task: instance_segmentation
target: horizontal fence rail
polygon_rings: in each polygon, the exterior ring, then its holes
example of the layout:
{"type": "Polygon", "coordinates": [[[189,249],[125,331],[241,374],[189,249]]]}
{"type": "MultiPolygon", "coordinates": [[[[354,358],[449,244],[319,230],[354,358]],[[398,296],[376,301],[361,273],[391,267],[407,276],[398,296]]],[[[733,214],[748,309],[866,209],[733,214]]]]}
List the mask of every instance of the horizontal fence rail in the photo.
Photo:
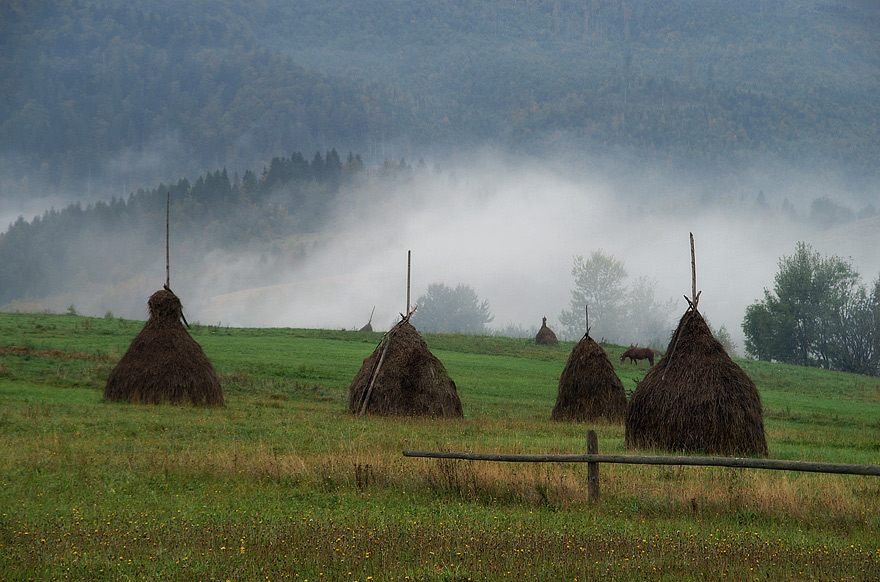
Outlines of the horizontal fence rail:
{"type": "Polygon", "coordinates": [[[587,434],[587,454],[503,454],[450,452],[402,451],[405,457],[470,460],[475,461],[588,463],[587,485],[589,501],[596,503],[599,499],[599,463],[666,465],[711,466],[780,470],[823,473],[880,476],[880,465],[853,464],[765,459],[758,458],[669,456],[611,455],[598,453],[598,440],[595,431],[589,430],[587,434]]]}
{"type": "Polygon", "coordinates": [[[612,463],[623,464],[677,465],[732,467],[826,473],[880,476],[880,465],[871,465],[748,458],[718,457],[662,456],[617,455],[603,454],[489,454],[479,453],[403,451],[404,456],[413,457],[512,462],[612,463]]]}

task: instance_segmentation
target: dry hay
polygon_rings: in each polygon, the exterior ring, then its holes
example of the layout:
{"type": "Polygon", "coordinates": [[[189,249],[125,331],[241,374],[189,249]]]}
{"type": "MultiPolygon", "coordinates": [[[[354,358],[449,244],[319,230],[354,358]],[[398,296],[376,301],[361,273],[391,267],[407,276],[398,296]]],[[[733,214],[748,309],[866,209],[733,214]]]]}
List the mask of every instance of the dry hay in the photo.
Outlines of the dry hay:
{"type": "Polygon", "coordinates": [[[375,306],[374,306],[369,319],[367,323],[362,327],[358,330],[361,332],[372,332],[373,330],[371,323],[375,310],[375,306]]]}
{"type": "Polygon", "coordinates": [[[627,404],[625,389],[617,375],[604,349],[587,334],[573,348],[559,380],[557,400],[551,415],[552,420],[579,421],[589,421],[603,418],[610,422],[621,423],[624,419],[627,404]]]}
{"type": "Polygon", "coordinates": [[[359,413],[371,382],[373,386],[368,397],[366,412],[381,415],[452,417],[462,417],[462,407],[455,384],[440,361],[431,353],[422,337],[406,318],[389,331],[372,354],[366,359],[349,387],[349,408],[352,413],[359,413]]]}
{"type": "Polygon", "coordinates": [[[159,290],[150,297],[148,303],[150,316],[140,333],[133,340],[130,346],[111,373],[104,390],[104,397],[109,400],[156,404],[165,402],[209,406],[224,406],[223,392],[217,375],[210,361],[200,346],[188,333],[182,324],[182,306],[178,297],[169,290],[159,290]]]}
{"type": "Polygon", "coordinates": [[[700,313],[693,306],[685,313],[671,339],[665,356],[649,370],[631,398],[626,415],[625,441],[628,448],[652,448],[726,455],[768,455],[768,449],[764,429],[760,397],[753,381],[728,355],[712,334],[700,313]]]}
{"type": "Polygon", "coordinates": [[[546,325],[547,318],[543,316],[542,326],[539,330],[536,336],[535,343],[539,345],[554,345],[558,344],[558,340],[554,332],[546,325]]]}

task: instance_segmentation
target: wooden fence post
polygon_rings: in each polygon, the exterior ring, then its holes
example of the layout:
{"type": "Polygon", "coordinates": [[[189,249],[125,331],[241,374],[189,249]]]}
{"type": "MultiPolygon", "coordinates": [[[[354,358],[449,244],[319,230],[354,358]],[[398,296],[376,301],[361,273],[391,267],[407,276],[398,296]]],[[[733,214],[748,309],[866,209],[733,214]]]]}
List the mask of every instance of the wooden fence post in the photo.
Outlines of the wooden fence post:
{"type": "MultiPolygon", "coordinates": [[[[588,498],[591,503],[596,504],[599,500],[599,462],[588,462],[588,498]]],[[[598,454],[598,440],[595,430],[589,430],[587,434],[588,441],[587,446],[587,453],[593,455],[598,454]]]]}

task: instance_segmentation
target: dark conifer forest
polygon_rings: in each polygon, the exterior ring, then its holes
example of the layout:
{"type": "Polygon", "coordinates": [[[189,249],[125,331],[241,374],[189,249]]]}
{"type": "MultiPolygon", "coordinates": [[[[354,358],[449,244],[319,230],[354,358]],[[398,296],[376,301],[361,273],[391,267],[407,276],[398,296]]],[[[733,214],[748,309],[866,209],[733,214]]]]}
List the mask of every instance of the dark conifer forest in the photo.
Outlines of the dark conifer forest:
{"type": "MultiPolygon", "coordinates": [[[[154,148],[171,148],[165,171],[192,176],[223,167],[245,169],[293,151],[355,151],[381,161],[384,146],[408,155],[490,140],[515,149],[539,151],[564,137],[578,148],[621,149],[699,164],[753,155],[804,163],[829,158],[855,172],[873,171],[879,151],[877,82],[880,9],[873,2],[703,2],[697,10],[691,2],[533,0],[524,2],[390,2],[378,0],[337,2],[186,3],[169,1],[11,0],[0,7],[0,67],[3,98],[0,102],[0,167],[10,176],[41,178],[51,185],[102,175],[112,162],[154,148]]],[[[159,169],[140,177],[163,179],[159,169]]]]}

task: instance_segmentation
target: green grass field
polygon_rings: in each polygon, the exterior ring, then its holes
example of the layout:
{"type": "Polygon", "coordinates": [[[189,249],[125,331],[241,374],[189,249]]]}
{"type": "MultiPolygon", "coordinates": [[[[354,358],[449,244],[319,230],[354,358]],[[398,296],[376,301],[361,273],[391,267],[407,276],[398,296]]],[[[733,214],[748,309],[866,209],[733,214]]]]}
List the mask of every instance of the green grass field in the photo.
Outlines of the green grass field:
{"type": "MultiPolygon", "coordinates": [[[[557,423],[550,420],[558,379],[573,344],[542,348],[524,340],[491,337],[424,335],[457,384],[466,417],[456,420],[356,417],[347,413],[348,384],[382,337],[379,333],[282,329],[233,329],[195,326],[190,330],[221,374],[227,406],[217,410],[170,406],[143,406],[104,402],[102,392],[107,376],[143,323],[58,315],[0,314],[0,580],[451,580],[880,580],[880,478],[719,468],[601,465],[601,501],[595,507],[587,501],[585,464],[513,464],[404,458],[404,449],[520,453],[584,453],[588,428],[598,431],[601,453],[624,453],[624,426],[557,423]]],[[[739,361],[761,390],[771,458],[859,463],[880,463],[880,379],[751,361],[739,361]]],[[[605,346],[626,388],[631,391],[648,368],[616,363],[622,348],[605,346]]]]}

